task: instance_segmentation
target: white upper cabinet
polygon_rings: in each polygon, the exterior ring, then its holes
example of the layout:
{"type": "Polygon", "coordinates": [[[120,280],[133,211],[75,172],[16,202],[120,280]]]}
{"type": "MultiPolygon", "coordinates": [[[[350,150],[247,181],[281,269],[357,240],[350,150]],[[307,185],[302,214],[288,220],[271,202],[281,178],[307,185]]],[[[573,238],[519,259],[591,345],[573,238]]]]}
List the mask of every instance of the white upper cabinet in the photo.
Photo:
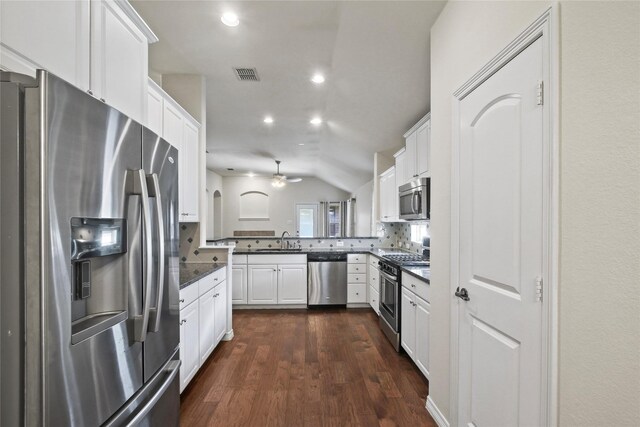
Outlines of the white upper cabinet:
{"type": "Polygon", "coordinates": [[[199,124],[186,118],[184,122],[182,145],[179,155],[180,161],[180,170],[179,174],[180,186],[180,220],[184,222],[197,222],[199,219],[199,173],[200,169],[199,162],[199,124]]]}
{"type": "Polygon", "coordinates": [[[163,120],[164,98],[164,92],[153,80],[149,79],[148,82],[147,107],[147,115],[146,126],[158,135],[163,135],[163,120]]]}
{"type": "Polygon", "coordinates": [[[431,123],[430,119],[418,128],[417,133],[416,144],[416,173],[418,177],[423,177],[430,176],[430,157],[431,123]]]}
{"type": "Polygon", "coordinates": [[[197,222],[199,218],[199,180],[200,174],[199,137],[200,125],[174,100],[153,82],[149,79],[148,99],[153,100],[159,97],[159,101],[149,102],[150,106],[153,105],[153,110],[160,108],[160,114],[151,114],[152,108],[148,109],[146,124],[150,128],[155,131],[154,127],[161,123],[161,131],[157,133],[179,150],[179,222],[197,222]]]}
{"type": "Polygon", "coordinates": [[[398,186],[396,180],[396,173],[395,166],[393,166],[380,175],[380,183],[379,187],[380,191],[380,197],[379,201],[380,205],[380,221],[385,222],[394,222],[398,221],[398,212],[399,208],[398,193],[398,186]]]}
{"type": "Polygon", "coordinates": [[[144,34],[140,31],[123,10],[120,5],[112,1],[91,0],[91,90],[95,96],[139,122],[144,124],[147,93],[148,59],[148,41],[144,34]]]}
{"type": "MultiPolygon", "coordinates": [[[[431,127],[430,112],[425,116],[405,134],[405,152],[403,152],[403,175],[397,175],[398,187],[414,179],[430,176],[430,159],[431,127]]],[[[398,163],[398,152],[396,155],[396,166],[398,163]]]]}
{"type": "Polygon", "coordinates": [[[158,40],[130,4],[125,1],[103,0],[49,1],[24,1],[0,1],[0,65],[3,69],[33,75],[38,68],[43,68],[83,90],[88,92],[141,123],[145,122],[146,116],[148,61],[148,44],[158,40]]]}
{"type": "Polygon", "coordinates": [[[409,171],[407,169],[407,164],[410,159],[407,158],[407,148],[402,148],[401,150],[394,154],[395,161],[396,179],[398,186],[405,182],[409,180],[408,175],[409,171]]]}
{"type": "Polygon", "coordinates": [[[36,69],[43,68],[84,90],[89,90],[90,21],[89,16],[90,0],[79,1],[0,1],[0,64],[3,69],[34,76],[36,69]]]}

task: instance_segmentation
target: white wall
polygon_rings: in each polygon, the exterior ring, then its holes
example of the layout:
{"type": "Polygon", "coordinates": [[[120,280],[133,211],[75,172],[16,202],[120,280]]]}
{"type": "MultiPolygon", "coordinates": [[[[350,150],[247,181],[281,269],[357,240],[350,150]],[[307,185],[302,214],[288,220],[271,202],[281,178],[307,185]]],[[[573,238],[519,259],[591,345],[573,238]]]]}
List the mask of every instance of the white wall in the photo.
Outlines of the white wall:
{"type": "Polygon", "coordinates": [[[453,297],[450,292],[450,196],[452,109],[453,92],[457,89],[547,8],[547,4],[539,2],[479,2],[448,2],[431,31],[431,112],[432,122],[431,145],[431,262],[431,311],[430,350],[429,356],[431,376],[429,390],[431,398],[444,416],[450,419],[450,389],[449,385],[450,365],[450,305],[453,297]]]}
{"type": "Polygon", "coordinates": [[[215,191],[219,191],[224,201],[223,184],[223,180],[221,176],[207,168],[206,173],[206,239],[210,240],[216,238],[214,234],[214,221],[213,198],[215,191]]]}
{"type": "MultiPolygon", "coordinates": [[[[560,426],[640,425],[640,341],[639,286],[640,278],[640,156],[638,140],[640,77],[640,3],[566,2],[560,8],[561,46],[561,237],[559,300],[559,422],[560,426]]],[[[449,377],[450,370],[449,337],[451,292],[450,273],[450,200],[452,93],[540,15],[551,4],[546,2],[471,2],[448,2],[431,32],[432,192],[431,246],[432,314],[430,337],[430,395],[442,413],[450,420],[449,377]]]]}
{"type": "Polygon", "coordinates": [[[271,179],[263,177],[223,177],[223,192],[224,214],[223,226],[225,238],[233,236],[234,230],[274,230],[278,237],[285,231],[289,231],[292,236],[296,236],[295,203],[316,203],[320,201],[341,201],[349,198],[350,194],[316,178],[306,177],[300,183],[289,183],[285,187],[277,189],[271,186],[271,179]],[[269,211],[270,221],[239,221],[239,206],[240,194],[248,191],[260,191],[269,195],[269,211]]]}
{"type": "Polygon", "coordinates": [[[373,236],[374,234],[372,230],[373,188],[374,182],[372,179],[354,192],[352,196],[356,199],[356,217],[355,236],[362,237],[373,236]]]}
{"type": "Polygon", "coordinates": [[[561,3],[561,174],[559,336],[559,425],[576,426],[640,426],[640,2],[571,2],[561,3]]]}

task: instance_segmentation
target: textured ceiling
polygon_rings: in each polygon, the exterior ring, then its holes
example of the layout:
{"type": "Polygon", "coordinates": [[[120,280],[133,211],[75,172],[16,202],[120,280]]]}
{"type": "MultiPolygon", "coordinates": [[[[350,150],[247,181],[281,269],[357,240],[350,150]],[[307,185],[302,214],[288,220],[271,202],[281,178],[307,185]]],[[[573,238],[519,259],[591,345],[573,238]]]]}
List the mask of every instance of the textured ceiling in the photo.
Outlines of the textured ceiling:
{"type": "Polygon", "coordinates": [[[183,73],[203,74],[207,79],[207,167],[224,175],[232,167],[239,173],[272,174],[275,168],[274,159],[282,160],[281,172],[290,176],[315,176],[347,191],[353,191],[372,178],[374,151],[392,152],[403,144],[402,134],[429,110],[429,29],[445,3],[428,1],[344,1],[259,1],[255,2],[161,1],[133,1],[133,5],[161,40],[150,47],[150,69],[162,74],[183,73]],[[233,67],[256,67],[261,82],[241,82],[234,76],[233,67]],[[220,23],[221,13],[231,10],[239,15],[240,25],[232,29],[220,23]],[[316,85],[309,81],[314,72],[321,72],[327,77],[324,84],[316,85]],[[311,125],[308,120],[319,115],[325,122],[319,126],[311,125]],[[274,117],[274,124],[267,125],[262,122],[266,114],[274,117]]]}

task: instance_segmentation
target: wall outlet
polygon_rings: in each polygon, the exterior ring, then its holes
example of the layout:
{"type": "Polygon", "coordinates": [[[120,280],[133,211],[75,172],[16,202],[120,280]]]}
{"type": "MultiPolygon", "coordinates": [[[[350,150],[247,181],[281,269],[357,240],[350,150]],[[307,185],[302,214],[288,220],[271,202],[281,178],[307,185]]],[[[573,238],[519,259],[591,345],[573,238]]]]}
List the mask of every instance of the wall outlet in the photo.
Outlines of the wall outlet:
{"type": "Polygon", "coordinates": [[[344,242],[339,240],[339,241],[336,242],[336,246],[338,247],[342,247],[344,246],[344,242]]]}

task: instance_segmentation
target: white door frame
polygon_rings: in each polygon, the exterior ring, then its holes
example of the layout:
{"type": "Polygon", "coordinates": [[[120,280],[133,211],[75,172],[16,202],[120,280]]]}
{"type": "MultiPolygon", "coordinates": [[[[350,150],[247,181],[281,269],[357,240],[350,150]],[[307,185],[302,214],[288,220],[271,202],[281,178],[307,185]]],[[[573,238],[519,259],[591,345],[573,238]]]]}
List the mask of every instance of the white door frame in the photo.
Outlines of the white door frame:
{"type": "Polygon", "coordinates": [[[454,297],[455,290],[459,285],[459,204],[460,186],[459,177],[460,135],[458,127],[460,120],[460,103],[471,92],[537,39],[542,37],[544,58],[543,69],[543,90],[544,102],[546,106],[543,119],[544,133],[544,175],[548,184],[543,190],[544,218],[543,230],[545,240],[543,262],[542,335],[542,374],[541,419],[549,426],[557,426],[557,375],[558,363],[557,298],[559,239],[559,90],[559,50],[558,7],[555,5],[549,8],[497,55],[453,94],[453,103],[451,189],[451,264],[450,301],[451,305],[450,358],[450,421],[452,426],[458,426],[458,340],[459,322],[458,299],[454,297]]]}

